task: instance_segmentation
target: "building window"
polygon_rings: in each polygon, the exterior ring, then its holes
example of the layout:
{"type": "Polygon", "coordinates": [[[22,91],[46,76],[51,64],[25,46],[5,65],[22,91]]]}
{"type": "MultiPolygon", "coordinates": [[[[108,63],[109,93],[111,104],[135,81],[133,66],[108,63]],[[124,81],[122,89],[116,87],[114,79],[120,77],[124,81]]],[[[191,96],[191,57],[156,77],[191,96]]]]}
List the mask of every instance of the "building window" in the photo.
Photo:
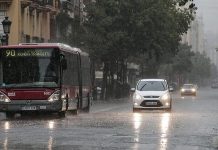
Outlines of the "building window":
{"type": "Polygon", "coordinates": [[[40,41],[38,37],[32,37],[32,42],[35,43],[39,43],[40,41]]]}
{"type": "Polygon", "coordinates": [[[26,35],[26,43],[30,43],[30,36],[28,35],[26,35]]]}

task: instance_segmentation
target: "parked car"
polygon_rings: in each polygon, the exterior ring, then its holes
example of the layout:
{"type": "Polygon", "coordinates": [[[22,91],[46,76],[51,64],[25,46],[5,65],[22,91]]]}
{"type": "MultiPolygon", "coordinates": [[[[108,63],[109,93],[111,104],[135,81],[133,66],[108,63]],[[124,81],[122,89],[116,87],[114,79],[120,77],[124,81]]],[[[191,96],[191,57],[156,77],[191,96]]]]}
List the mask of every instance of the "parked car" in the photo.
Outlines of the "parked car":
{"type": "Polygon", "coordinates": [[[193,84],[184,84],[181,89],[180,91],[181,95],[182,96],[187,95],[191,95],[196,96],[197,92],[197,89],[195,85],[193,84]]]}
{"type": "Polygon", "coordinates": [[[175,82],[171,82],[170,84],[169,82],[169,87],[172,87],[175,92],[178,88],[178,84],[175,82]]]}
{"type": "Polygon", "coordinates": [[[169,85],[169,89],[170,91],[174,91],[175,90],[173,86],[171,85],[169,85]]]}
{"type": "Polygon", "coordinates": [[[218,88],[218,83],[216,82],[217,83],[212,83],[211,88],[218,88]]]}
{"type": "Polygon", "coordinates": [[[135,91],[133,95],[133,111],[135,111],[139,109],[151,109],[162,108],[167,110],[171,110],[172,104],[172,99],[168,85],[166,80],[164,79],[142,79],[138,81],[135,91]]]}
{"type": "Polygon", "coordinates": [[[101,94],[101,88],[99,87],[97,87],[97,94],[101,94]]]}

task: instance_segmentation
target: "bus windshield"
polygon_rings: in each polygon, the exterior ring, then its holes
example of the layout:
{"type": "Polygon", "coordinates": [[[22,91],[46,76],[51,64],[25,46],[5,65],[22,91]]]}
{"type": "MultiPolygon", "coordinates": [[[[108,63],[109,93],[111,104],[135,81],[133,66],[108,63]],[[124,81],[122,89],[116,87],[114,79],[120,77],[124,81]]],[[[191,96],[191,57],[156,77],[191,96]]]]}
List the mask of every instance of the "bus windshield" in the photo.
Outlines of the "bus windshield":
{"type": "Polygon", "coordinates": [[[60,79],[59,78],[60,74],[59,57],[59,52],[57,49],[51,48],[14,48],[12,49],[2,49],[0,52],[0,87],[10,88],[17,87],[15,88],[34,87],[59,87],[60,83],[60,79]]]}

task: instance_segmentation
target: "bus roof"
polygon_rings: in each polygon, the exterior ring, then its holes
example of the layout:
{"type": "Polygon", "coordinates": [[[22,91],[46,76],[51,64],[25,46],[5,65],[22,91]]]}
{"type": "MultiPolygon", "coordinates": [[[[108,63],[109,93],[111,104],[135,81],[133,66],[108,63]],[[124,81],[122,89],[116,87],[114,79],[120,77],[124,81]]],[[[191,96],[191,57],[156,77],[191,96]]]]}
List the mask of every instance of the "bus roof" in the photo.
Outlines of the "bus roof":
{"type": "Polygon", "coordinates": [[[64,51],[74,53],[74,52],[78,52],[83,55],[88,55],[87,53],[83,52],[78,48],[69,46],[69,45],[61,43],[21,43],[17,45],[10,45],[4,46],[0,46],[0,48],[58,48],[64,51]]]}

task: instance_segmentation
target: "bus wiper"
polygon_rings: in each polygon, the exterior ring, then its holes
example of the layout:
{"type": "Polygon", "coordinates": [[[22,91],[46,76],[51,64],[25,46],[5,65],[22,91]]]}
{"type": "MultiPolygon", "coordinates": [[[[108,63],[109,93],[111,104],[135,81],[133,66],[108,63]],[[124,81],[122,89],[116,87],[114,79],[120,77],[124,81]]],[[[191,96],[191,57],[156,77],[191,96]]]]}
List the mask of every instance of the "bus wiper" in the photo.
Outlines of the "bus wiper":
{"type": "Polygon", "coordinates": [[[1,86],[7,88],[5,89],[9,88],[16,87],[16,84],[9,84],[7,85],[1,86]]]}

